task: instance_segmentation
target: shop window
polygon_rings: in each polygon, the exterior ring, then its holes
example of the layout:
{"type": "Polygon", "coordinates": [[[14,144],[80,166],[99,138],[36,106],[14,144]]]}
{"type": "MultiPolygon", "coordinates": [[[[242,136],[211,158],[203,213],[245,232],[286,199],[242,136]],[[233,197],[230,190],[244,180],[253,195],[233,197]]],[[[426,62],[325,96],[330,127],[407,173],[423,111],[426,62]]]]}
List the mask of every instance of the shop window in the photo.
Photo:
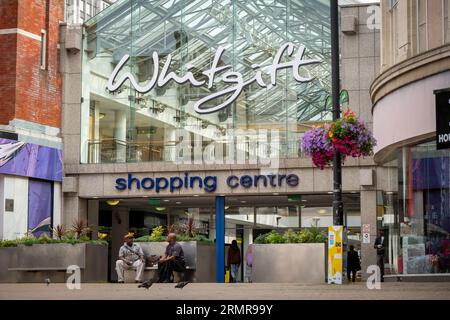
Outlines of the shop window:
{"type": "MultiPolygon", "coordinates": [[[[435,143],[429,143],[414,147],[402,149],[399,156],[399,174],[400,178],[398,228],[393,230],[398,238],[399,249],[397,252],[403,274],[411,274],[450,273],[450,154],[449,150],[437,151],[435,143]]],[[[394,252],[397,243],[393,243],[389,245],[394,252]]]]}

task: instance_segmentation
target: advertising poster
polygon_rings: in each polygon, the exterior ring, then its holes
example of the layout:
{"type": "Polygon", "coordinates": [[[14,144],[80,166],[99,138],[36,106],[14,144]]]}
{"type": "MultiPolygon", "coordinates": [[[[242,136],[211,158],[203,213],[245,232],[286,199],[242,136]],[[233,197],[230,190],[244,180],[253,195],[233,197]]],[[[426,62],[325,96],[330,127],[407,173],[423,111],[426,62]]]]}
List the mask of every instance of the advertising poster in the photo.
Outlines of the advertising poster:
{"type": "Polygon", "coordinates": [[[328,284],[342,284],[343,280],[343,226],[330,226],[328,232],[328,284]]]}

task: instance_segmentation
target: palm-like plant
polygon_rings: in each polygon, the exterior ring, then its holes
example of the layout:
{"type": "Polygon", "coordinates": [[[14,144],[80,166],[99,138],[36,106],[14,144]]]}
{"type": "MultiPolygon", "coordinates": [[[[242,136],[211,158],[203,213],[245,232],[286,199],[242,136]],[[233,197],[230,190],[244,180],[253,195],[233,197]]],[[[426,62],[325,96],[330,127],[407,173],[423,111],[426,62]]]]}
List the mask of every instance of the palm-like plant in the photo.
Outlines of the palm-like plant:
{"type": "Polygon", "coordinates": [[[74,232],[76,239],[80,239],[82,236],[87,234],[90,230],[86,222],[82,219],[77,219],[76,221],[75,219],[72,225],[72,231],[74,232]]]}
{"type": "Polygon", "coordinates": [[[63,226],[59,225],[55,226],[52,231],[53,235],[59,240],[63,240],[62,239],[65,235],[65,228],[63,226]]]}

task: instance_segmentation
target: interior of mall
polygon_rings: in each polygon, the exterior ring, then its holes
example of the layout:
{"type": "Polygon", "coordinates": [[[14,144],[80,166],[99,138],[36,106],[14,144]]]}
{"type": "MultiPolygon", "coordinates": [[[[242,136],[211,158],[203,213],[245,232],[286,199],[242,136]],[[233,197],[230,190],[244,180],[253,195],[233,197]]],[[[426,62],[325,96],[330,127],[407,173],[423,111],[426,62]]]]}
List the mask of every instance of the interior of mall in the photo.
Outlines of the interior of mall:
{"type": "MultiPolygon", "coordinates": [[[[135,234],[136,239],[150,235],[154,228],[162,226],[166,232],[171,230],[181,235],[185,233],[187,228],[191,228],[193,233],[197,238],[206,243],[214,244],[216,239],[215,202],[215,197],[194,196],[192,197],[178,197],[111,199],[93,199],[89,201],[99,201],[98,222],[98,228],[93,228],[103,234],[108,234],[111,249],[121,245],[123,234],[116,230],[122,230],[124,226],[135,234]]],[[[235,196],[225,197],[225,243],[228,248],[233,240],[237,240],[241,254],[242,262],[250,244],[258,243],[258,237],[274,230],[281,234],[289,230],[297,232],[305,228],[316,228],[325,233],[328,227],[332,222],[332,194],[287,195],[276,194],[264,196],[235,196]]],[[[356,250],[360,250],[361,217],[360,212],[360,195],[356,192],[343,195],[347,205],[345,211],[347,245],[354,245],[356,250]]],[[[240,277],[244,276],[244,263],[241,267],[240,277]]],[[[110,263],[114,263],[117,257],[111,256],[110,263]]]]}

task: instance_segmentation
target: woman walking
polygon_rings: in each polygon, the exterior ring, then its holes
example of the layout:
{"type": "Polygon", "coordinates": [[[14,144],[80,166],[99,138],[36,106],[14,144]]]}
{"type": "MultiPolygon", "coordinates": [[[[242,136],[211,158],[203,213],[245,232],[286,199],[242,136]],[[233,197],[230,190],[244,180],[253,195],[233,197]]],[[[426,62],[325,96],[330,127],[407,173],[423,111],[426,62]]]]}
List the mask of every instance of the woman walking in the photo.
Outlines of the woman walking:
{"type": "Polygon", "coordinates": [[[241,253],[240,251],[236,240],[233,240],[228,252],[227,266],[230,268],[230,272],[231,280],[230,282],[235,283],[237,282],[237,279],[241,262],[241,253]]]}

